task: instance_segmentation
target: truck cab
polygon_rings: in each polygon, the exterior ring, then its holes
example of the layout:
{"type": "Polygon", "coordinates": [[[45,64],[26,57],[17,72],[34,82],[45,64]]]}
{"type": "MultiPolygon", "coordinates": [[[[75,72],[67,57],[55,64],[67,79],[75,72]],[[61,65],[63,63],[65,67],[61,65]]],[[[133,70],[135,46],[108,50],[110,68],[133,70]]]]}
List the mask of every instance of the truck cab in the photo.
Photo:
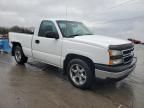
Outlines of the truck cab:
{"type": "Polygon", "coordinates": [[[19,33],[9,33],[10,40],[12,49],[12,54],[15,58],[18,64],[22,64],[26,63],[28,58],[30,57],[39,61],[58,67],[63,69],[64,73],[67,74],[70,81],[74,86],[82,89],[86,89],[90,87],[93,83],[95,79],[99,79],[106,80],[113,79],[117,81],[121,80],[127,77],[135,68],[137,60],[134,56],[134,44],[129,41],[105,36],[97,35],[93,33],[82,23],[77,21],[59,20],[42,20],[37,26],[35,30],[34,35],[30,35],[19,33]]]}

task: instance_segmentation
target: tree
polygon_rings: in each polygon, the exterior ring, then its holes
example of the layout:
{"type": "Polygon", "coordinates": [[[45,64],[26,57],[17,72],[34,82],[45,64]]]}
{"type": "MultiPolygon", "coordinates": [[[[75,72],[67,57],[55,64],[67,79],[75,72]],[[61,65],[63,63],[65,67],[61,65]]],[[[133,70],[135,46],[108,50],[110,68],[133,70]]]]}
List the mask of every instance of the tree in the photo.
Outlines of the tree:
{"type": "Polygon", "coordinates": [[[8,32],[15,32],[22,33],[33,34],[33,30],[30,28],[21,27],[17,26],[14,26],[10,28],[0,27],[0,34],[5,35],[3,34],[8,34],[8,32]]]}

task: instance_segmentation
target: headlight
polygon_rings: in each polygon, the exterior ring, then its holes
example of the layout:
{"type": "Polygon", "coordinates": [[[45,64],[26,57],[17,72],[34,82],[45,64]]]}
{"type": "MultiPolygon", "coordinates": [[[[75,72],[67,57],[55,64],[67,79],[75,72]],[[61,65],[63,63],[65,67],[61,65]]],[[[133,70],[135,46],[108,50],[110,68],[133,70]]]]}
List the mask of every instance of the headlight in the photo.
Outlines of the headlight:
{"type": "Polygon", "coordinates": [[[109,50],[109,55],[111,56],[115,56],[122,55],[122,52],[117,50],[109,50]]]}
{"type": "Polygon", "coordinates": [[[121,56],[122,56],[122,51],[114,50],[109,50],[109,57],[110,55],[109,59],[110,57],[109,64],[110,65],[118,65],[123,63],[123,60],[121,56]],[[114,59],[112,59],[113,56],[114,59]]]}
{"type": "Polygon", "coordinates": [[[108,64],[112,65],[116,65],[124,63],[123,62],[123,60],[121,59],[118,59],[114,60],[110,60],[110,63],[108,64]]]}
{"type": "Polygon", "coordinates": [[[123,61],[122,59],[115,59],[117,60],[112,60],[112,64],[115,65],[121,64],[123,61]]]}

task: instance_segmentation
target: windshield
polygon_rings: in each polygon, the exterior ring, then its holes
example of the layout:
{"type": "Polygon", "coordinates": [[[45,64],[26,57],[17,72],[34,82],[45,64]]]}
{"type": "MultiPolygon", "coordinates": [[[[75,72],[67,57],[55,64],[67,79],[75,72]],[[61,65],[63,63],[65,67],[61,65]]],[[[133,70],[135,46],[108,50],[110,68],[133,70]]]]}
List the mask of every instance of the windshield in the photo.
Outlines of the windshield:
{"type": "Polygon", "coordinates": [[[59,26],[63,36],[69,38],[77,36],[90,35],[92,35],[92,31],[91,33],[90,31],[83,23],[72,21],[57,21],[58,25],[59,26]]]}

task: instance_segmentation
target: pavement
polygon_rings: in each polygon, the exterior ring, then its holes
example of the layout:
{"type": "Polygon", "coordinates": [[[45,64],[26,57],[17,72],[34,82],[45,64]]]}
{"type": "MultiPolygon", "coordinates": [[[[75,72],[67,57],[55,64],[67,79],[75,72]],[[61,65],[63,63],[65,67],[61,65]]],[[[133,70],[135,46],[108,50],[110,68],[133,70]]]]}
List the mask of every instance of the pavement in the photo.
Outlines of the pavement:
{"type": "Polygon", "coordinates": [[[138,61],[136,69],[129,77],[122,81],[116,84],[95,84],[93,88],[89,90],[81,90],[76,88],[71,85],[67,79],[67,77],[62,75],[59,69],[36,61],[30,61],[23,66],[17,65],[13,57],[9,54],[0,54],[0,108],[144,108],[144,45],[135,45],[135,51],[137,58],[138,56],[138,61]]]}

